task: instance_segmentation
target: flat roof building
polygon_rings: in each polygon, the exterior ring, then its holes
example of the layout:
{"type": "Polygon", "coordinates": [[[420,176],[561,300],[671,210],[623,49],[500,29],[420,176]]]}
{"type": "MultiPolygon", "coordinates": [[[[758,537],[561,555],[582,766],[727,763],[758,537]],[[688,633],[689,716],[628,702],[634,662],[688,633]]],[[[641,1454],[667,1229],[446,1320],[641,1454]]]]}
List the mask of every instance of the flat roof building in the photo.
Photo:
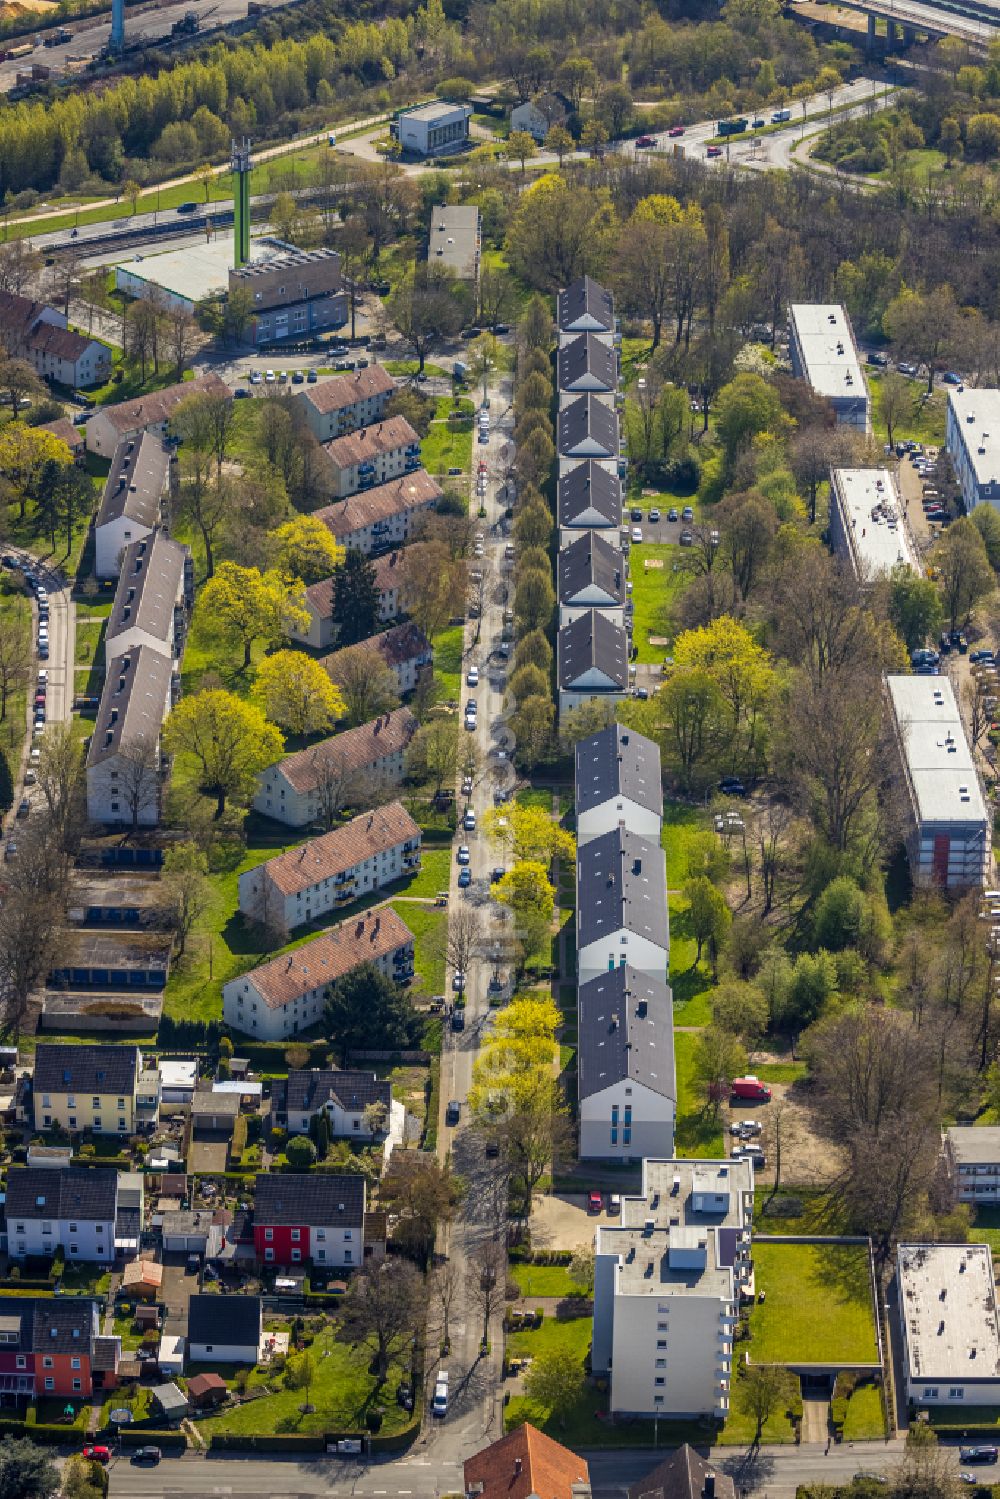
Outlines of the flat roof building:
{"type": "Polygon", "coordinates": [[[987,1244],[899,1244],[897,1252],[898,1301],[907,1399],[911,1405],[988,1406],[1000,1402],[1000,1337],[991,1249],[987,1244]]]}
{"type": "Polygon", "coordinates": [[[890,575],[898,565],[919,572],[919,562],[893,474],[889,469],[856,469],[839,468],[831,470],[830,508],[830,531],[834,551],[846,560],[857,580],[863,584],[890,575]]]}
{"type": "Polygon", "coordinates": [[[433,206],[427,252],[428,266],[442,266],[454,273],[457,279],[474,285],[478,282],[481,244],[480,211],[477,205],[445,205],[433,206]]]}
{"type": "Polygon", "coordinates": [[[888,676],[886,683],[909,804],[910,822],[907,844],[912,877],[916,885],[933,885],[949,890],[983,887],[990,864],[990,816],[950,680],[940,676],[888,676]]]}
{"type": "Polygon", "coordinates": [[[473,112],[470,104],[438,101],[400,112],[392,127],[403,152],[423,157],[453,153],[464,148],[469,138],[469,124],[473,112]]]}
{"type": "Polygon", "coordinates": [[[968,512],[982,504],[1000,505],[1000,389],[974,389],[961,386],[949,389],[946,422],[946,445],[968,512]]]}
{"type": "Polygon", "coordinates": [[[836,304],[794,304],[789,307],[790,352],[793,374],[808,381],[816,394],[829,400],[835,411],[838,423],[854,427],[867,433],[871,430],[870,400],[850,321],[844,308],[836,304]]]}
{"type": "Polygon", "coordinates": [[[959,1201],[994,1205],[1000,1202],[1000,1127],[953,1126],[946,1131],[944,1151],[946,1161],[959,1201]]]}

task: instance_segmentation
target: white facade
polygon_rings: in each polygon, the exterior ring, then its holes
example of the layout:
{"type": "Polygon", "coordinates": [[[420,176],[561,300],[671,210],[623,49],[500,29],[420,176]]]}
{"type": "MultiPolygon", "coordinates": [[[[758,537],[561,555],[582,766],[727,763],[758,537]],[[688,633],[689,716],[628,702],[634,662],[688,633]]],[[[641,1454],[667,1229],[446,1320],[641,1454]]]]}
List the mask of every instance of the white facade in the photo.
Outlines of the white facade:
{"type": "Polygon", "coordinates": [[[664,922],[662,945],[632,931],[624,925],[618,926],[605,935],[581,948],[578,955],[578,981],[582,984],[628,962],[633,967],[665,982],[669,958],[666,926],[664,922]]]}
{"type": "MultiPolygon", "coordinates": [[[[309,751],[300,753],[270,767],[261,774],[253,804],[257,811],[289,827],[302,828],[322,817],[325,811],[325,793],[316,783],[327,773],[321,768],[311,771],[301,758],[309,751]]],[[[372,736],[371,749],[359,754],[345,748],[341,770],[335,763],[329,774],[335,786],[349,791],[351,776],[361,778],[376,791],[381,786],[398,785],[403,777],[405,750],[413,733],[404,721],[403,731],[398,731],[394,721],[403,714],[415,730],[416,722],[405,708],[376,721],[386,726],[393,720],[385,735],[383,753],[377,734],[372,736]]],[[[343,738],[362,733],[359,729],[349,731],[343,738]]]]}
{"type": "Polygon", "coordinates": [[[189,1341],[187,1347],[187,1362],[192,1363],[208,1362],[215,1364],[229,1363],[233,1364],[254,1365],[259,1361],[262,1351],[260,1345],[195,1342],[189,1341]]]}
{"type": "Polygon", "coordinates": [[[793,374],[808,381],[816,394],[830,401],[838,423],[856,428],[866,433],[871,430],[870,400],[850,320],[844,308],[837,304],[795,304],[789,307],[790,355],[793,374]]]}
{"type": "Polygon", "coordinates": [[[578,846],[614,829],[622,823],[628,828],[641,836],[654,842],[659,840],[661,832],[661,818],[649,808],[621,793],[581,813],[578,809],[576,830],[578,846]]]}
{"type": "Polygon", "coordinates": [[[423,157],[450,153],[461,149],[468,141],[472,108],[468,104],[443,102],[427,104],[401,113],[398,117],[398,138],[403,151],[423,157]]]}
{"type": "Polygon", "coordinates": [[[673,1100],[636,1081],[621,1078],[599,1093],[581,1101],[578,1108],[580,1159],[632,1162],[650,1157],[669,1155],[673,1152],[676,1107],[673,1100]]]}
{"type": "Polygon", "coordinates": [[[889,469],[834,469],[831,474],[830,497],[830,534],[834,553],[846,559],[855,578],[863,585],[890,576],[898,566],[919,572],[920,566],[894,476],[889,469]]]}
{"type": "Polygon", "coordinates": [[[302,410],[311,431],[319,442],[326,443],[348,432],[381,419],[396,384],[386,373],[380,364],[350,375],[332,377],[297,393],[295,398],[302,410]]]}
{"type": "Polygon", "coordinates": [[[955,1126],[947,1130],[945,1140],[945,1157],[958,1201],[993,1206],[1000,1203],[1000,1128],[955,1126]]]}
{"type": "Polygon", "coordinates": [[[8,1252],[13,1259],[51,1257],[58,1248],[62,1248],[67,1260],[98,1263],[108,1263],[114,1259],[114,1220],[94,1221],[79,1219],[34,1219],[21,1217],[10,1220],[7,1225],[8,1252]]]}
{"type": "Polygon", "coordinates": [[[595,1375],[610,1372],[610,1410],[617,1415],[725,1418],[728,1413],[733,1354],[733,1336],[741,1293],[752,1285],[750,1238],[753,1207],[753,1169],[749,1162],[646,1159],[643,1163],[643,1187],[640,1195],[623,1197],[621,1223],[597,1229],[592,1364],[595,1375]]]}
{"type": "Polygon", "coordinates": [[[134,541],[142,540],[150,536],[154,527],[123,515],[95,528],[95,573],[98,578],[109,579],[117,577],[121,563],[123,550],[134,541]]]}
{"type": "Polygon", "coordinates": [[[973,389],[961,386],[949,390],[946,423],[946,445],[968,512],[982,503],[1000,507],[1000,389],[973,389]]]}
{"type": "Polygon", "coordinates": [[[906,1398],[911,1406],[988,1406],[1000,1403],[1000,1332],[991,1249],[987,1244],[899,1244],[897,1252],[897,1285],[906,1398]]]}

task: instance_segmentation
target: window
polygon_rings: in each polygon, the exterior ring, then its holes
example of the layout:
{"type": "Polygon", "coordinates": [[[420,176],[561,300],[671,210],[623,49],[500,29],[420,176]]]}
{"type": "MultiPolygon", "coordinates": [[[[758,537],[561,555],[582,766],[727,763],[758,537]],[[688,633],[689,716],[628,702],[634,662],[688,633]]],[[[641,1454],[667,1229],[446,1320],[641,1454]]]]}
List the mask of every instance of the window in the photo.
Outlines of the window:
{"type": "Polygon", "coordinates": [[[321,1228],[316,1231],[316,1236],[317,1240],[321,1241],[325,1241],[325,1229],[321,1228]]]}
{"type": "Polygon", "coordinates": [[[82,1384],[80,1379],[74,1379],[72,1383],[73,1388],[74,1392],[80,1392],[82,1389],[82,1384]]]}
{"type": "Polygon", "coordinates": [[[54,1368],[53,1358],[49,1356],[43,1356],[43,1368],[48,1369],[54,1368]]]}
{"type": "Polygon", "coordinates": [[[120,1116],[118,1123],[118,1127],[120,1132],[125,1132],[127,1128],[126,1118],[120,1116]]]}
{"type": "Polygon", "coordinates": [[[301,1249],[297,1248],[293,1248],[291,1252],[291,1258],[293,1263],[297,1263],[301,1261],[302,1256],[301,1253],[301,1249]]]}
{"type": "Polygon", "coordinates": [[[16,1355],[16,1367],[19,1371],[25,1369],[27,1366],[26,1356],[22,1355],[16,1355]]]}
{"type": "Polygon", "coordinates": [[[656,1376],[654,1382],[656,1386],[665,1386],[665,1376],[656,1376]]]}
{"type": "Polygon", "coordinates": [[[948,1399],[964,1399],[964,1387],[950,1387],[948,1393],[948,1399]]]}
{"type": "Polygon", "coordinates": [[[46,1390],[54,1390],[54,1386],[55,1382],[53,1376],[48,1376],[45,1378],[44,1385],[46,1390]]]}
{"type": "Polygon", "coordinates": [[[325,1261],[325,1249],[318,1249],[315,1256],[318,1261],[325,1261]]]}
{"type": "Polygon", "coordinates": [[[70,1094],[67,1098],[67,1103],[69,1108],[75,1108],[76,1104],[76,1100],[75,1095],[70,1094]]]}
{"type": "Polygon", "coordinates": [[[273,1240],[273,1229],[269,1228],[265,1228],[265,1241],[269,1242],[273,1240]]]}
{"type": "Polygon", "coordinates": [[[205,1347],[207,1353],[212,1353],[214,1349],[214,1345],[206,1344],[205,1347]]]}
{"type": "Polygon", "coordinates": [[[72,1130],[77,1128],[77,1121],[76,1116],[70,1116],[69,1121],[69,1126],[72,1130]]]}
{"type": "Polygon", "coordinates": [[[927,1399],[935,1399],[939,1398],[939,1387],[925,1387],[923,1393],[923,1397],[927,1399]]]}
{"type": "Polygon", "coordinates": [[[291,1241],[294,1243],[300,1243],[300,1229],[294,1227],[291,1231],[291,1241]]]}
{"type": "Polygon", "coordinates": [[[659,1349],[665,1349],[667,1346],[667,1339],[658,1339],[655,1346],[659,1349]]]}
{"type": "Polygon", "coordinates": [[[345,1242],[352,1241],[353,1235],[351,1230],[346,1230],[343,1235],[345,1242]]]}
{"type": "Polygon", "coordinates": [[[657,1358],[655,1361],[655,1368],[666,1368],[666,1358],[657,1358]]]}
{"type": "Polygon", "coordinates": [[[612,1128],[610,1132],[610,1143],[613,1145],[617,1145],[618,1141],[618,1133],[617,1128],[612,1128]]]}
{"type": "Polygon", "coordinates": [[[73,1357],[71,1360],[71,1369],[76,1370],[80,1370],[81,1366],[80,1359],[79,1357],[73,1357]]]}
{"type": "Polygon", "coordinates": [[[654,1395],[654,1403],[658,1405],[662,1405],[666,1398],[662,1395],[654,1395]]]}
{"type": "Polygon", "coordinates": [[[351,1249],[345,1249],[344,1259],[345,1263],[351,1263],[353,1258],[351,1249]]]}
{"type": "Polygon", "coordinates": [[[70,1243],[70,1254],[76,1254],[79,1252],[78,1247],[75,1243],[70,1243]]]}

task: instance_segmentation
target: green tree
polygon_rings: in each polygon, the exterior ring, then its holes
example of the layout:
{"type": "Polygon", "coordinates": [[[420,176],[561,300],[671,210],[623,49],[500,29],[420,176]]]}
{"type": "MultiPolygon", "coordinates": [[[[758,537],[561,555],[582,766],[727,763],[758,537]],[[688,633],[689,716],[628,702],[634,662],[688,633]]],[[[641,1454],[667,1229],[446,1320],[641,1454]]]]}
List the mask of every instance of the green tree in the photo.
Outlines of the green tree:
{"type": "Polygon", "coordinates": [[[1000,516],[991,504],[980,504],[972,511],[970,519],[982,537],[991,566],[996,571],[1000,570],[1000,516]]]}
{"type": "Polygon", "coordinates": [[[956,156],[960,154],[962,149],[961,132],[958,122],[953,116],[945,116],[941,121],[939,132],[939,145],[946,157],[946,164],[950,169],[956,156]]]}
{"type": "Polygon", "coordinates": [[[900,565],[893,570],[890,584],[889,607],[889,619],[911,653],[939,634],[943,620],[943,609],[940,591],[932,580],[921,577],[906,565],[900,565]]]}
{"type": "Polygon", "coordinates": [[[327,527],[313,515],[299,515],[267,534],[276,547],[276,564],[281,573],[309,585],[330,577],[345,559],[344,548],[339,545],[327,527]]]}
{"type": "Polygon", "coordinates": [[[717,1027],[734,1035],[747,1047],[752,1049],[760,1040],[767,1028],[769,1017],[768,1001],[765,994],[757,985],[736,979],[724,979],[713,992],[711,997],[713,1022],[717,1027]]]}
{"type": "Polygon", "coordinates": [[[579,1355],[569,1348],[555,1347],[535,1355],[524,1378],[525,1393],[528,1399],[547,1411],[560,1428],[564,1428],[568,1417],[585,1393],[586,1379],[583,1363],[579,1355]]]}
{"type": "Polygon", "coordinates": [[[520,130],[516,130],[511,132],[505,145],[505,153],[508,159],[520,161],[522,174],[526,171],[526,160],[533,158],[537,153],[537,148],[534,138],[530,133],[520,130]]]}
{"type": "Polygon", "coordinates": [[[215,818],[222,818],[229,797],[249,795],[254,788],[258,774],[281,757],[284,743],[280,730],[268,723],[261,709],[224,690],[207,690],[184,698],[173,708],[164,725],[163,744],[169,754],[189,754],[197,764],[200,790],[217,798],[215,818]]]}
{"type": "Polygon", "coordinates": [[[254,688],[268,718],[292,735],[302,736],[329,731],[337,719],[345,714],[346,706],[340,691],[319,662],[300,651],[281,650],[265,658],[257,668],[254,688]]]}
{"type": "Polygon", "coordinates": [[[701,628],[682,632],[675,641],[674,660],[676,669],[704,671],[714,683],[726,708],[728,719],[728,747],[731,769],[744,764],[753,769],[761,751],[761,732],[765,714],[774,685],[774,673],[770,655],[755,640],[746,626],[727,615],[722,615],[701,628]]]}
{"type": "Polygon", "coordinates": [[[546,547],[550,545],[554,526],[551,511],[540,497],[530,503],[521,505],[518,509],[514,523],[514,533],[515,543],[522,548],[537,546],[546,547]]]}
{"type": "Polygon", "coordinates": [[[552,648],[543,631],[538,628],[521,636],[516,644],[513,657],[513,671],[527,665],[535,665],[547,679],[551,672],[553,660],[552,648]]]}
{"type": "Polygon", "coordinates": [[[6,1437],[0,1444],[0,1492],[4,1499],[54,1499],[60,1488],[59,1471],[47,1452],[26,1438],[6,1437]]]}
{"type": "Polygon", "coordinates": [[[848,876],[840,876],[828,884],[817,901],[814,914],[813,937],[818,946],[833,952],[860,945],[868,914],[868,902],[857,883],[848,876]]]}
{"type": "Polygon", "coordinates": [[[462,1197],[462,1185],[446,1163],[441,1165],[432,1155],[420,1152],[394,1151],[379,1186],[379,1201],[394,1223],[393,1241],[396,1246],[425,1264],[433,1250],[439,1228],[450,1221],[462,1197]]]}
{"type": "Polygon", "coordinates": [[[796,959],[785,996],[780,1022],[787,1029],[796,1031],[805,1029],[821,1016],[828,1002],[837,991],[837,973],[835,960],[830,953],[821,950],[815,954],[803,953],[796,959]]]}
{"type": "Polygon", "coordinates": [[[932,393],[934,376],[955,348],[960,334],[959,313],[951,287],[943,283],[924,294],[906,287],[889,303],[883,318],[883,329],[901,353],[926,365],[928,373],[927,392],[932,393]]]}
{"type": "Polygon", "coordinates": [[[558,123],[551,125],[546,135],[544,144],[547,151],[557,157],[560,169],[562,168],[565,156],[575,150],[575,143],[572,136],[564,125],[558,123]]]}
{"type": "Polygon", "coordinates": [[[727,463],[731,464],[740,450],[755,438],[766,432],[781,436],[788,424],[777,390],[759,375],[751,373],[741,373],[721,389],[716,402],[717,431],[724,448],[727,463]]]}
{"type": "Polygon", "coordinates": [[[939,578],[945,615],[952,630],[968,625],[973,610],[995,587],[995,576],[991,567],[982,535],[969,517],[962,517],[951,526],[934,548],[932,560],[939,578]]]}
{"type": "Polygon", "coordinates": [[[526,633],[547,627],[551,619],[556,600],[550,570],[533,567],[520,573],[514,596],[514,615],[520,629],[526,633]]]}
{"type": "Polygon", "coordinates": [[[515,864],[496,884],[491,886],[491,894],[496,901],[509,907],[516,916],[526,916],[533,913],[550,922],[553,916],[555,891],[548,878],[544,864],[531,861],[522,861],[515,864]]]}
{"type": "Polygon", "coordinates": [[[311,619],[304,606],[302,590],[276,570],[263,571],[224,560],[204,586],[199,602],[199,615],[202,622],[232,639],[243,647],[243,670],[250,668],[253,646],[258,641],[274,644],[284,639],[291,629],[307,630],[311,619]]]}
{"type": "Polygon", "coordinates": [[[367,639],[376,631],[379,614],[379,590],[374,563],[358,550],[351,548],[334,575],[334,585],[332,618],[337,627],[337,642],[339,647],[346,647],[367,639]]]}
{"type": "Polygon", "coordinates": [[[980,112],[969,117],[966,126],[966,148],[968,153],[984,159],[994,159],[1000,151],[1000,115],[994,112],[980,112]]]}
{"type": "Polygon", "coordinates": [[[727,1096],[733,1078],[741,1075],[745,1070],[747,1062],[746,1051],[737,1036],[732,1032],[713,1024],[705,1028],[698,1037],[695,1045],[693,1068],[695,1080],[709,1110],[714,1118],[718,1117],[722,1103],[727,1096]]]}
{"type": "Polygon", "coordinates": [[[684,882],[684,894],[689,904],[688,917],[692,933],[697,941],[696,964],[700,962],[704,946],[708,946],[714,970],[717,966],[718,954],[731,923],[731,914],[722,893],[704,876],[697,876],[684,882]]]}
{"type": "Polygon", "coordinates": [[[308,1135],[295,1135],[287,1141],[285,1148],[285,1154],[289,1164],[295,1171],[307,1171],[315,1162],[317,1158],[317,1148],[308,1135]]]}
{"type": "Polygon", "coordinates": [[[332,1040],[345,1060],[349,1051],[367,1048],[399,1050],[412,1043],[420,1028],[420,1018],[413,1009],[405,992],[372,964],[363,964],[335,982],[328,991],[325,1013],[325,1023],[332,1040]]]}

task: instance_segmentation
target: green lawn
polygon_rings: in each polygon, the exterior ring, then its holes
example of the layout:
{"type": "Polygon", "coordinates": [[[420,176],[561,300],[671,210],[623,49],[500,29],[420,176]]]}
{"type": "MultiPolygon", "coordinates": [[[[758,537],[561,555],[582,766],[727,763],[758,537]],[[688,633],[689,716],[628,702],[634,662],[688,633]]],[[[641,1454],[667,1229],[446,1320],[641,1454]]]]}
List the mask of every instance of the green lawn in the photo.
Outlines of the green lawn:
{"type": "MultiPolygon", "coordinates": [[[[403,378],[417,374],[419,366],[417,359],[408,359],[404,360],[387,360],[382,363],[388,373],[398,378],[403,378]]],[[[448,377],[450,372],[441,366],[428,362],[424,366],[424,372],[430,377],[448,377]]]]}
{"type": "Polygon", "coordinates": [[[461,624],[447,628],[434,637],[433,644],[435,674],[440,678],[446,700],[457,702],[461,700],[462,673],[464,640],[464,628],[461,624]]]}
{"type": "Polygon", "coordinates": [[[749,1352],[753,1362],[798,1363],[875,1363],[878,1357],[867,1248],[859,1244],[800,1244],[758,1243],[753,1247],[756,1287],[766,1292],[766,1303],[755,1303],[750,1313],[751,1342],[749,1352]]]}
{"type": "Polygon", "coordinates": [[[726,1154],[721,1121],[716,1120],[705,1108],[698,1094],[694,1076],[694,1055],[698,1035],[688,1032],[676,1032],[674,1039],[677,1088],[678,1094],[675,1151],[679,1158],[692,1156],[720,1158],[726,1154]]]}
{"type": "Polygon", "coordinates": [[[994,1254],[1000,1254],[1000,1208],[991,1208],[984,1206],[979,1206],[974,1209],[975,1220],[967,1235],[971,1242],[985,1243],[989,1244],[994,1254]]]}
{"type": "Polygon", "coordinates": [[[421,869],[405,888],[407,896],[428,898],[433,899],[439,890],[447,889],[449,883],[451,852],[449,848],[440,848],[423,846],[421,854],[421,869]]]}
{"type": "MultiPolygon", "coordinates": [[[[894,425],[894,441],[912,440],[941,446],[945,441],[946,396],[938,389],[925,401],[925,380],[918,378],[910,381],[913,397],[912,414],[906,419],[894,425]]],[[[887,434],[881,413],[881,384],[883,375],[867,366],[865,372],[871,394],[873,435],[879,442],[885,442],[887,434]]]]}
{"type": "Polygon", "coordinates": [[[856,1387],[849,1399],[843,1434],[845,1441],[882,1439],[885,1435],[885,1423],[880,1390],[877,1385],[866,1384],[856,1387]]]}
{"type": "Polygon", "coordinates": [[[99,1296],[108,1295],[111,1283],[111,1272],[98,1265],[90,1264],[75,1263],[66,1265],[60,1279],[60,1290],[62,1294],[99,1296]]]}
{"type": "Polygon", "coordinates": [[[415,963],[414,987],[433,994],[443,992],[445,977],[445,958],[443,948],[444,929],[447,921],[447,911],[403,901],[390,902],[393,909],[406,924],[414,935],[415,963]]]}
{"type": "MultiPolygon", "coordinates": [[[[756,1419],[748,1408],[744,1395],[745,1385],[738,1375],[732,1380],[730,1398],[730,1413],[718,1439],[721,1445],[748,1447],[753,1438],[756,1430],[756,1419]]],[[[787,1413],[789,1407],[800,1393],[798,1377],[788,1373],[784,1399],[775,1402],[774,1408],[763,1428],[762,1439],[765,1444],[786,1444],[794,1441],[794,1429],[787,1413]]]]}
{"type": "Polygon", "coordinates": [[[581,1366],[587,1355],[592,1339],[592,1317],[588,1314],[580,1316],[545,1316],[540,1327],[510,1332],[507,1338],[507,1349],[509,1357],[533,1357],[556,1350],[568,1351],[579,1357],[581,1366]]]}
{"type": "Polygon", "coordinates": [[[679,890],[687,876],[688,844],[691,836],[712,829],[712,818],[704,809],[666,798],[664,802],[661,841],[666,853],[666,869],[668,889],[679,890]]]}
{"type": "MultiPolygon", "coordinates": [[[[369,1355],[363,1348],[353,1349],[337,1339],[334,1328],[326,1327],[318,1334],[311,1347],[315,1373],[307,1401],[316,1408],[307,1415],[298,1409],[306,1400],[305,1391],[285,1389],[283,1376],[269,1375],[267,1368],[257,1368],[250,1374],[249,1389],[266,1388],[270,1392],[266,1396],[224,1411],[199,1423],[199,1429],[208,1441],[214,1433],[257,1433],[345,1431],[362,1429],[376,1393],[376,1382],[368,1372],[369,1355]]],[[[405,1371],[398,1367],[391,1369],[379,1403],[384,1410],[382,1433],[389,1434],[403,1430],[412,1418],[392,1397],[392,1392],[405,1371]]]]}
{"type": "MultiPolygon", "coordinates": [[[[9,808],[13,802],[13,795],[26,733],[27,696],[25,687],[10,693],[5,719],[0,723],[0,812],[9,808]]],[[[5,577],[0,586],[0,618],[5,624],[9,621],[23,621],[23,629],[30,630],[31,612],[29,602],[22,592],[14,590],[7,582],[5,577]]]]}
{"type": "Polygon", "coordinates": [[[756,1075],[766,1082],[789,1084],[803,1079],[807,1074],[808,1068],[804,1062],[782,1062],[778,1063],[761,1063],[756,1066],[756,1075]]]}
{"type": "Polygon", "coordinates": [[[846,1231],[841,1208],[825,1191],[808,1188],[783,1189],[772,1200],[770,1187],[757,1187],[755,1191],[755,1231],[762,1234],[783,1235],[836,1235],[846,1231]],[[793,1203],[797,1210],[794,1214],[787,1210],[793,1203]]]}
{"type": "Polygon", "coordinates": [[[446,474],[449,468],[456,467],[467,473],[471,470],[473,441],[473,420],[471,416],[463,416],[458,422],[436,419],[432,422],[426,437],[421,440],[421,455],[423,464],[429,473],[439,475],[446,474]]]}
{"type": "Polygon", "coordinates": [[[630,557],[630,575],[634,608],[634,625],[633,640],[639,662],[662,662],[670,646],[650,646],[649,635],[673,639],[671,611],[676,597],[691,576],[675,569],[682,552],[678,546],[662,543],[644,543],[632,547],[630,557]],[[662,567],[645,566],[647,562],[660,562],[662,567]]]}
{"type": "Polygon", "coordinates": [[[540,1297],[569,1297],[582,1294],[584,1290],[572,1280],[568,1266],[553,1265],[517,1264],[509,1267],[508,1276],[516,1282],[523,1298],[540,1297]]]}

